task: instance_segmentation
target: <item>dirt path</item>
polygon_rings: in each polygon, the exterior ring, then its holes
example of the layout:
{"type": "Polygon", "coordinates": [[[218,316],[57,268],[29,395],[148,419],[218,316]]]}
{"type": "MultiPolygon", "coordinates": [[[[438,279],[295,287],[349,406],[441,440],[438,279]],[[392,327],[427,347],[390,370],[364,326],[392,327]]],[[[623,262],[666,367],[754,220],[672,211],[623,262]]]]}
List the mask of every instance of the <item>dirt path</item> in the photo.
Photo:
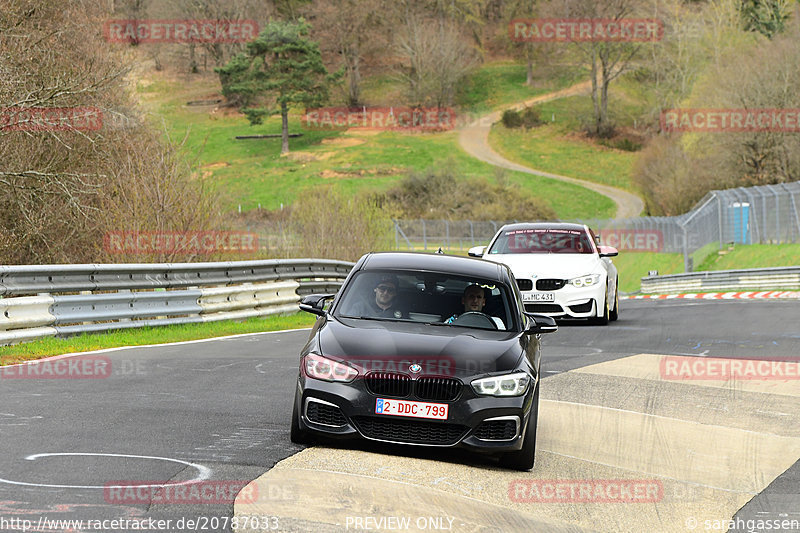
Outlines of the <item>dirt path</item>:
{"type": "Polygon", "coordinates": [[[633,194],[618,188],[575,178],[550,173],[527,167],[513,162],[506,159],[492,149],[488,140],[491,125],[501,120],[502,112],[506,109],[519,109],[523,107],[573,95],[588,93],[591,88],[591,81],[586,81],[558,91],[538,96],[495,112],[485,115],[461,129],[459,136],[460,145],[469,154],[476,158],[495,166],[572,183],[592,190],[613,200],[617,204],[616,219],[637,217],[644,209],[644,204],[641,198],[633,194]]]}

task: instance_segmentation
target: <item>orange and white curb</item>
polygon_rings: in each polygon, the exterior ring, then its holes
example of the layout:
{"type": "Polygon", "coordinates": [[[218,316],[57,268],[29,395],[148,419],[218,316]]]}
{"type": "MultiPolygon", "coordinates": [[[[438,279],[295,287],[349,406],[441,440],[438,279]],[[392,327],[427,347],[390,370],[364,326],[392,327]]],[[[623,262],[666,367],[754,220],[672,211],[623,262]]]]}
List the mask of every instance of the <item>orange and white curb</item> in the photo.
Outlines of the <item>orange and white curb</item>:
{"type": "Polygon", "coordinates": [[[659,300],[674,299],[705,299],[703,300],[728,299],[800,299],[800,291],[770,291],[752,292],[735,292],[713,293],[694,293],[659,295],[653,295],[649,294],[645,295],[619,296],[623,300],[646,299],[655,299],[659,300]]]}

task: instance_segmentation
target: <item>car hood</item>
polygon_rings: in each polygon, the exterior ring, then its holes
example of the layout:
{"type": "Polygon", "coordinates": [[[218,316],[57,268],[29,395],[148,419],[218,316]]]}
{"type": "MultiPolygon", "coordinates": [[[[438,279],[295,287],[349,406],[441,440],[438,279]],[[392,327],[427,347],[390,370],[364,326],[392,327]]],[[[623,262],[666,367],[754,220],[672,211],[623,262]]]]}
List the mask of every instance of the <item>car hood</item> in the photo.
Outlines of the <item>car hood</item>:
{"type": "Polygon", "coordinates": [[[409,373],[409,366],[416,362],[421,368],[419,375],[433,375],[462,378],[491,372],[510,371],[518,368],[524,350],[521,344],[523,336],[514,332],[482,330],[449,326],[431,326],[420,323],[406,322],[376,321],[343,318],[330,320],[319,331],[318,343],[322,355],[335,359],[344,360],[366,372],[375,371],[409,373]]]}
{"type": "Polygon", "coordinates": [[[598,271],[600,260],[596,254],[488,254],[483,257],[491,261],[508,265],[516,278],[529,278],[533,279],[548,278],[570,279],[598,271]]]}

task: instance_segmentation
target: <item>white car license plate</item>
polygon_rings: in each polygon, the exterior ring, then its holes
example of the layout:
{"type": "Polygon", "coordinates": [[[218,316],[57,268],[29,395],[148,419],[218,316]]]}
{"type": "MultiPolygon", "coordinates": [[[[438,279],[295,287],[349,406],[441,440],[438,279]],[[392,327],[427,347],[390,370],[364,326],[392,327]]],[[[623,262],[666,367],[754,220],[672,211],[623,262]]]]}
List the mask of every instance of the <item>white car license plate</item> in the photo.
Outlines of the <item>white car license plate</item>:
{"type": "Polygon", "coordinates": [[[523,294],[523,301],[528,302],[555,302],[554,293],[550,292],[545,292],[543,293],[531,293],[523,294]]]}
{"type": "Polygon", "coordinates": [[[385,415],[400,416],[446,420],[448,415],[448,404],[442,404],[379,398],[376,401],[376,414],[385,415]]]}

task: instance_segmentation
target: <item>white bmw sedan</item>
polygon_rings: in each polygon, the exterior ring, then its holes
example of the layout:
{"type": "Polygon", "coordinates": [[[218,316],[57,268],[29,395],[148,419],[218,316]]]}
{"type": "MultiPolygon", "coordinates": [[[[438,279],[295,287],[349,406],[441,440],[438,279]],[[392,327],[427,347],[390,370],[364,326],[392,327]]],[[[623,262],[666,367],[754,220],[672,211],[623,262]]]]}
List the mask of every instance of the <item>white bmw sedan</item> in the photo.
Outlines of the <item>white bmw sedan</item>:
{"type": "Polygon", "coordinates": [[[498,232],[487,247],[480,246],[469,249],[469,255],[508,265],[516,278],[523,297],[526,311],[561,318],[589,319],[593,323],[603,325],[619,317],[618,277],[617,270],[610,258],[619,254],[616,248],[599,245],[593,232],[586,225],[567,223],[546,223],[521,223],[505,225],[498,232]]]}

